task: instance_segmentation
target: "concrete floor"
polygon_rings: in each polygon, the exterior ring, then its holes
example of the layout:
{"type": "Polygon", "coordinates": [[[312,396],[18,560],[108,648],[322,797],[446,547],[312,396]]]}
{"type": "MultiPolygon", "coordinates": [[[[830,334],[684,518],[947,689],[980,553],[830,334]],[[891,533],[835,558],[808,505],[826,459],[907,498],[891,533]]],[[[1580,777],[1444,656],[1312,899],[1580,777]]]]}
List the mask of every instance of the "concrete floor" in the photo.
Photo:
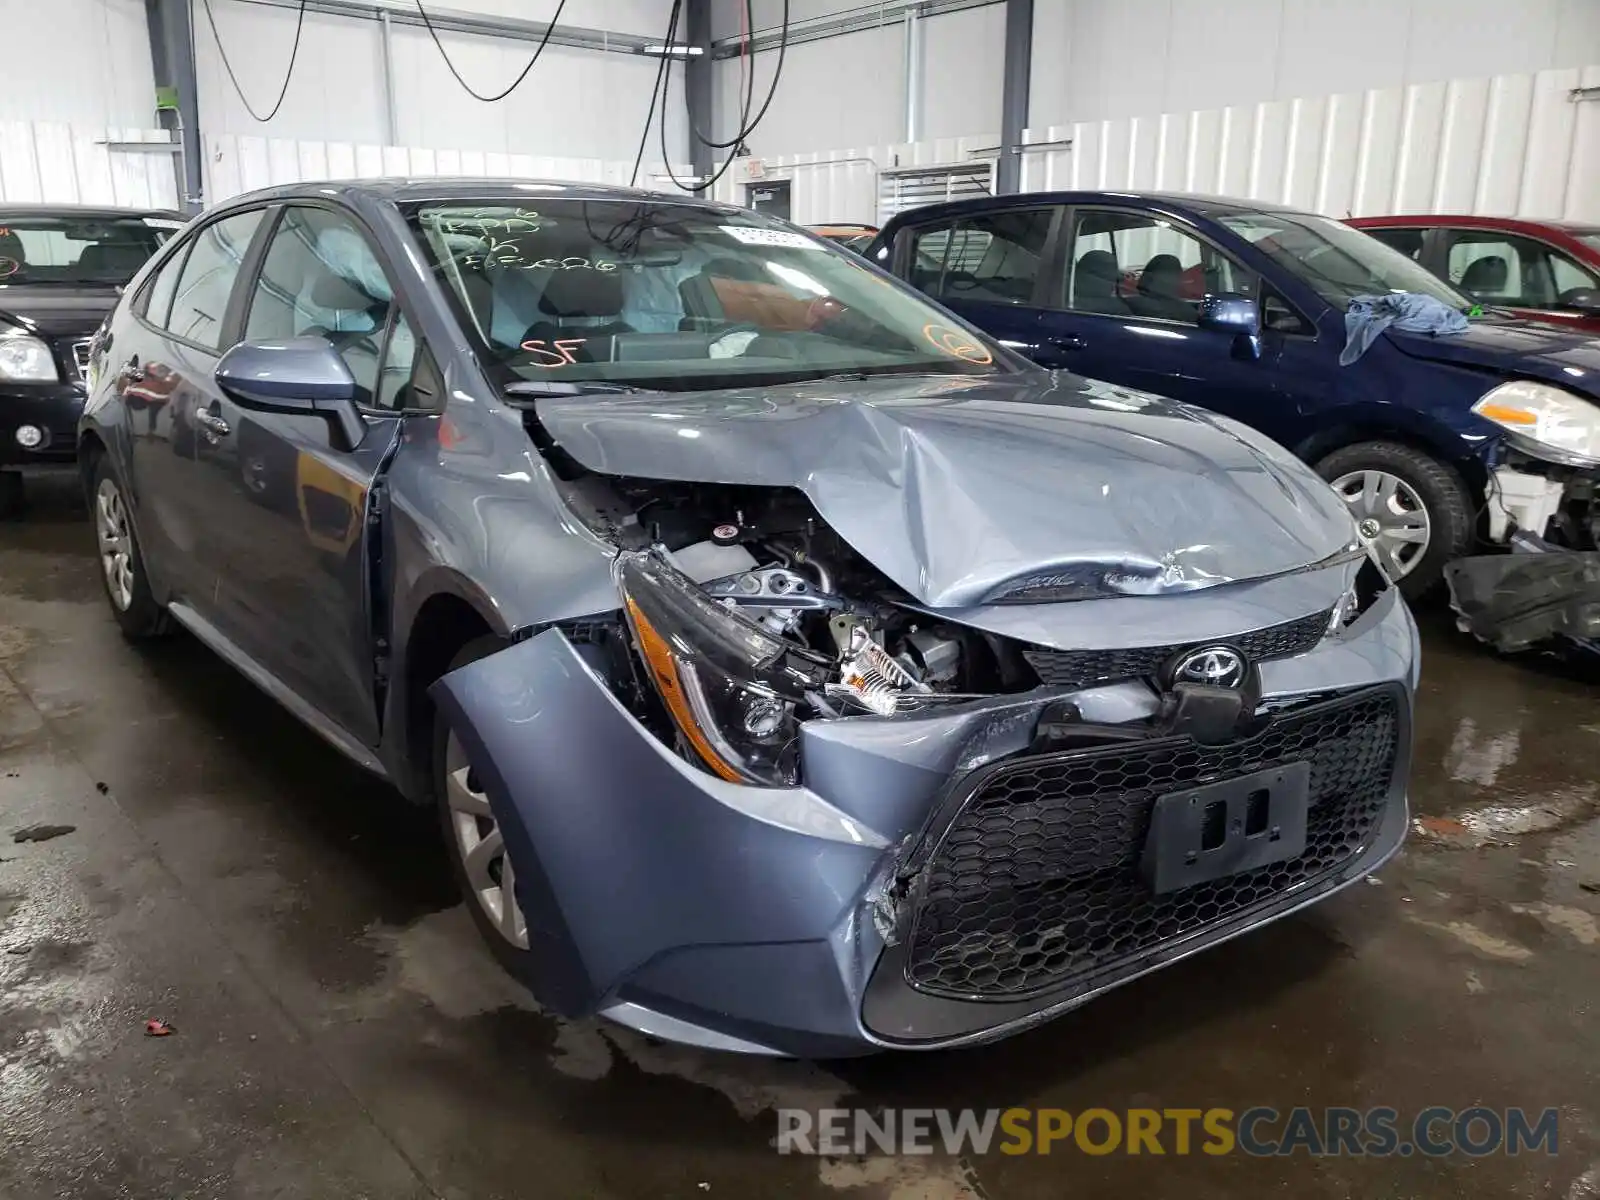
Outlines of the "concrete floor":
{"type": "Polygon", "coordinates": [[[1042,1200],[1101,1197],[1600,1197],[1600,894],[1600,827],[1596,685],[1535,664],[1498,662],[1430,616],[1412,804],[1427,826],[1373,884],[1124,989],[1035,1033],[983,1050],[818,1065],[739,1060],[654,1045],[625,1031],[547,1019],[491,964],[454,896],[431,818],[397,803],[187,637],[145,652],[123,643],[103,607],[85,514],[70,487],[37,489],[30,520],[0,528],[0,1088],[0,1197],[375,1197],[745,1197],[1042,1200]],[[941,1107],[1355,1105],[1562,1108],[1561,1153],[1475,1159],[1091,1158],[1071,1150],[1050,1157],[833,1161],[775,1155],[773,1107],[843,1104],[941,1107]],[[44,843],[12,844],[11,830],[37,822],[75,824],[75,832],[44,843]],[[166,1017],[179,1031],[165,1040],[142,1036],[145,1018],[166,1017]]]}

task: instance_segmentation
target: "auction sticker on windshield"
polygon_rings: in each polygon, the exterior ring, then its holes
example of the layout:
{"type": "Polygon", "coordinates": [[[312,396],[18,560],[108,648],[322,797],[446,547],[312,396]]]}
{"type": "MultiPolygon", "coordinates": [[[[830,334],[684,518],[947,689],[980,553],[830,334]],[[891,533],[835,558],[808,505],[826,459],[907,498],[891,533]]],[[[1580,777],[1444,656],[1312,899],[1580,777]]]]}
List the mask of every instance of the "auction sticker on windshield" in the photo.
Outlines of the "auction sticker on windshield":
{"type": "Polygon", "coordinates": [[[824,243],[801,234],[783,230],[738,226],[722,225],[720,230],[743,244],[817,250],[826,249],[824,243]]]}

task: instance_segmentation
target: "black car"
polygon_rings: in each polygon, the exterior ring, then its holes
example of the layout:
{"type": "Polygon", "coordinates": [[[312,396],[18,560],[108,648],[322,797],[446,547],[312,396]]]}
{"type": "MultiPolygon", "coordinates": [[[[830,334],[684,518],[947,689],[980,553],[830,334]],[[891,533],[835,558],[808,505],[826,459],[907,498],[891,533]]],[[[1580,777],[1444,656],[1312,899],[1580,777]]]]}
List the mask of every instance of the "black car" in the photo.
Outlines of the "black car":
{"type": "Polygon", "coordinates": [[[83,406],[90,337],[115,305],[123,287],[185,219],[179,214],[165,211],[65,206],[0,206],[0,515],[12,515],[22,504],[24,468],[70,465],[76,458],[75,426],[83,406]]]}

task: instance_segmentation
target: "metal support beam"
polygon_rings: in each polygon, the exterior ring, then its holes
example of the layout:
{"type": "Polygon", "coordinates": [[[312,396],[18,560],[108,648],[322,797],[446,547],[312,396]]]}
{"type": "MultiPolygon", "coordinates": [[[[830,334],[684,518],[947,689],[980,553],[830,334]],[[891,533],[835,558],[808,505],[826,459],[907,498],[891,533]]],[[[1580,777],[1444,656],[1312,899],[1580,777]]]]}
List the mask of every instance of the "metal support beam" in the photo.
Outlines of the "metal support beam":
{"type": "Polygon", "coordinates": [[[904,15],[903,77],[904,81],[903,114],[904,118],[904,142],[911,143],[919,140],[921,129],[921,114],[923,93],[922,78],[923,54],[922,21],[915,5],[907,5],[904,15]]]}
{"type": "MultiPolygon", "coordinates": [[[[498,17],[435,6],[430,2],[426,8],[434,29],[530,42],[542,41],[550,23],[516,18],[498,17]]],[[[379,2],[368,0],[306,0],[307,12],[360,20],[381,21],[386,14],[392,24],[426,28],[413,2],[379,2]]],[[[576,26],[563,23],[556,27],[549,39],[550,44],[625,54],[642,54],[649,45],[659,44],[660,36],[644,36],[576,26]]],[[[240,0],[245,3],[295,10],[299,8],[300,0],[240,0]]]]}
{"type": "Polygon", "coordinates": [[[385,105],[386,143],[391,146],[399,144],[397,103],[396,98],[391,14],[385,12],[380,14],[381,36],[381,63],[385,105]]]}
{"type": "MultiPolygon", "coordinates": [[[[713,148],[704,144],[693,134],[696,128],[705,132],[706,136],[725,140],[732,135],[712,132],[715,127],[712,120],[713,67],[710,53],[711,37],[711,0],[685,0],[686,23],[684,41],[691,48],[698,47],[703,53],[686,58],[685,67],[686,80],[685,95],[691,168],[695,177],[701,180],[708,179],[714,172],[713,148]]],[[[737,146],[724,152],[730,154],[737,152],[737,146]]]]}
{"type": "Polygon", "coordinates": [[[1028,123],[1031,61],[1033,45],[1033,0],[1006,0],[1001,120],[1001,148],[997,165],[996,188],[999,195],[1020,191],[1023,135],[1028,123]]]}
{"type": "MultiPolygon", "coordinates": [[[[874,0],[874,2],[820,17],[792,19],[789,28],[790,46],[898,24],[907,10],[914,9],[923,19],[1004,2],[1006,0],[874,0]]],[[[772,26],[754,33],[751,40],[753,52],[775,49],[780,40],[782,27],[772,26]]],[[[719,60],[738,56],[741,43],[739,37],[726,37],[712,42],[712,57],[719,60]]]]}
{"type": "Polygon", "coordinates": [[[180,207],[186,212],[198,212],[204,205],[197,86],[193,50],[193,35],[189,0],[145,0],[145,4],[154,80],[157,88],[169,88],[176,92],[177,108],[155,108],[157,123],[175,134],[179,149],[174,158],[180,207]]]}

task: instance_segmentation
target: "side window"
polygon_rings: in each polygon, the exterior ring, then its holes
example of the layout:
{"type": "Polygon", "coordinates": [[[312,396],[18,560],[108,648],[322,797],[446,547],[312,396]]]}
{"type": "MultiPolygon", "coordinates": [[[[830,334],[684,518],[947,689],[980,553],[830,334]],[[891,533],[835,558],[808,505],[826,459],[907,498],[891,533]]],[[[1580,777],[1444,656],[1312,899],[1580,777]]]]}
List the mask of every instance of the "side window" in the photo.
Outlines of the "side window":
{"type": "Polygon", "coordinates": [[[390,410],[413,406],[406,394],[409,390],[417,355],[417,344],[414,331],[403,313],[396,311],[393,325],[386,345],[375,396],[376,407],[390,410]]]}
{"type": "Polygon", "coordinates": [[[176,336],[212,349],[219,349],[223,323],[230,296],[244,256],[263,214],[263,210],[252,210],[211,223],[196,233],[178,279],[165,327],[176,336]]]}
{"type": "Polygon", "coordinates": [[[1410,227],[1387,229],[1363,229],[1362,231],[1412,259],[1419,260],[1423,250],[1425,229],[1410,227]]]}
{"type": "Polygon", "coordinates": [[[345,360],[357,385],[359,403],[371,405],[379,390],[381,345],[393,300],[393,288],[364,235],[348,218],[327,209],[292,207],[285,211],[265,256],[246,320],[245,337],[250,340],[317,335],[328,339],[345,360]]]}
{"type": "Polygon", "coordinates": [[[1065,308],[1080,312],[1139,317],[1197,324],[1199,302],[1208,294],[1230,293],[1251,294],[1251,277],[1213,247],[1157,216],[1141,213],[1088,210],[1075,213],[1070,266],[1067,270],[1065,308]]]}
{"type": "Polygon", "coordinates": [[[139,302],[142,315],[152,324],[164,328],[168,320],[179,276],[189,247],[180,245],[168,260],[146,284],[139,302]]]}
{"type": "Polygon", "coordinates": [[[1566,293],[1575,290],[1585,290],[1600,287],[1600,282],[1591,271],[1558,252],[1550,250],[1549,257],[1558,304],[1566,293]]]}
{"type": "Polygon", "coordinates": [[[947,300],[1011,304],[1031,304],[1036,282],[1041,272],[1053,214],[1049,208],[984,214],[961,220],[952,227],[918,230],[913,239],[912,283],[930,295],[947,300]]]}

